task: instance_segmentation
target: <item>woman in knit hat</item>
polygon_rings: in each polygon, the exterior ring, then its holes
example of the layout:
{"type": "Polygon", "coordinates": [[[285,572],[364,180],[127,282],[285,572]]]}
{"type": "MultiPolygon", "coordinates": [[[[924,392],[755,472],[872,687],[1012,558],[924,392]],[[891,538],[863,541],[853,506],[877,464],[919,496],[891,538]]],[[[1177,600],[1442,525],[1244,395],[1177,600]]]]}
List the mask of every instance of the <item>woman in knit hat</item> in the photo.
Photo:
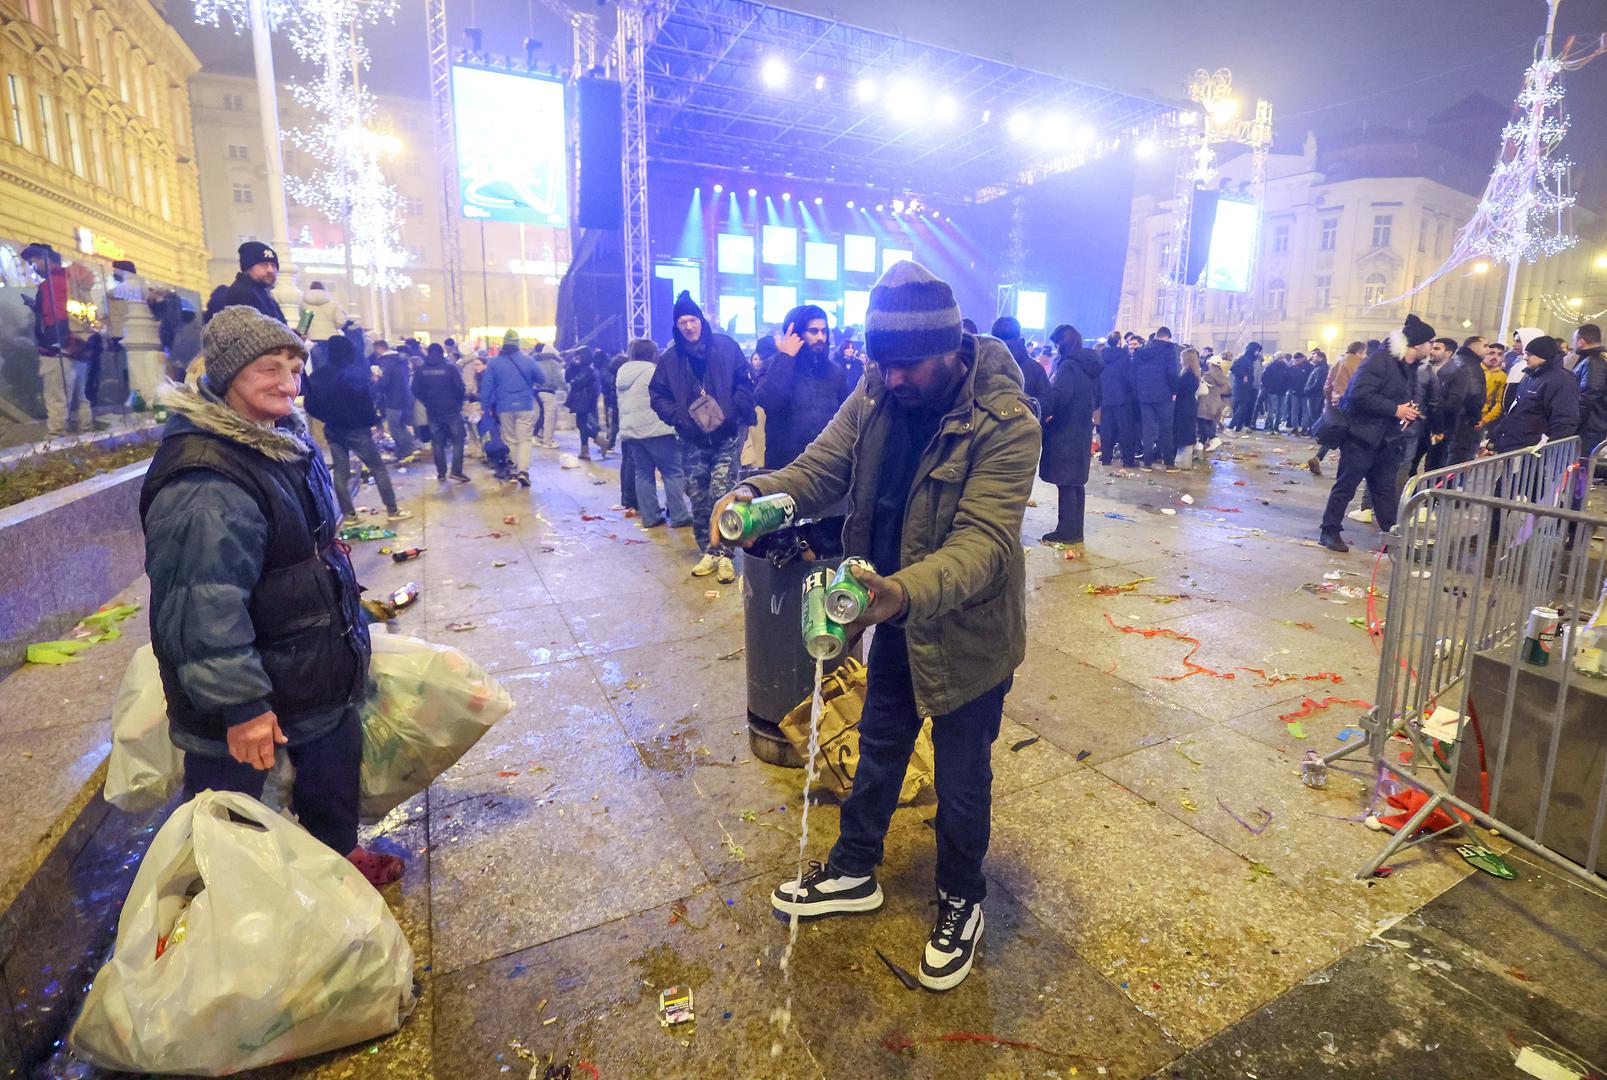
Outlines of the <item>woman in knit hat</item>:
{"type": "Polygon", "coordinates": [[[246,306],[228,306],[207,324],[204,334],[205,375],[197,386],[168,384],[158,398],[173,412],[144,481],[140,503],[151,592],[151,639],[165,691],[172,740],[184,753],[184,798],[210,788],[258,796],[282,746],[295,767],[293,802],[299,821],[312,835],[351,861],[377,887],[400,877],[401,859],[369,852],[356,844],[362,736],[357,707],[366,692],[370,647],[353,567],[336,537],[338,518],[327,469],[295,407],[305,356],[301,340],[288,327],[246,306]]]}

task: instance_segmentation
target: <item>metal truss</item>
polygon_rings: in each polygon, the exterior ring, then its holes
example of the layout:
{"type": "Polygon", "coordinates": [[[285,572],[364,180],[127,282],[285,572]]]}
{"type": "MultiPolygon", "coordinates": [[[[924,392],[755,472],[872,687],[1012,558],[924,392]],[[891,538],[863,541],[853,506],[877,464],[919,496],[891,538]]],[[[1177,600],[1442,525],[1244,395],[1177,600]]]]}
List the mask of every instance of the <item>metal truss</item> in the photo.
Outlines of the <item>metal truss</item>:
{"type": "Polygon", "coordinates": [[[456,160],[456,148],[451,95],[451,60],[447,37],[445,0],[425,0],[425,8],[430,71],[431,98],[435,127],[436,152],[440,162],[444,203],[441,215],[442,264],[444,280],[446,334],[461,334],[467,327],[462,276],[459,225],[458,221],[460,189],[456,160]]]}
{"type": "Polygon", "coordinates": [[[1087,125],[1103,140],[1115,141],[1174,114],[1180,105],[1137,97],[748,0],[672,0],[659,30],[644,37],[645,141],[655,162],[735,169],[912,191],[927,197],[985,198],[1079,164],[1083,158],[1038,138],[1022,139],[1010,134],[1008,120],[1017,111],[1063,116],[1068,138],[1087,125]],[[898,79],[912,79],[929,95],[940,89],[957,104],[952,122],[896,120],[879,103],[858,100],[859,79],[874,79],[882,93],[898,79]],[[791,73],[786,87],[766,89],[759,73],[768,57],[781,57],[791,73]]]}
{"type": "Polygon", "coordinates": [[[624,0],[617,9],[615,61],[622,87],[624,216],[622,241],[625,273],[627,333],[632,337],[650,337],[651,264],[647,178],[649,137],[648,96],[645,79],[646,50],[664,21],[664,6],[654,0],[624,0]]]}

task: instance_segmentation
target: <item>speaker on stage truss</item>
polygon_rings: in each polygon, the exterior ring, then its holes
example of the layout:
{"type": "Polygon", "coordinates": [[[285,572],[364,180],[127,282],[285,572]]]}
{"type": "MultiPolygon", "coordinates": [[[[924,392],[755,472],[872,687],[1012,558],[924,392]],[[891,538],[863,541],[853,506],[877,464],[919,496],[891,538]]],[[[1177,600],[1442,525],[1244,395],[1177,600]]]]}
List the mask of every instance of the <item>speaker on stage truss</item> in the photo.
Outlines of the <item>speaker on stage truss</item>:
{"type": "Polygon", "coordinates": [[[622,90],[620,82],[589,76],[578,81],[579,130],[578,223],[583,228],[620,230],[623,223],[624,199],[622,172],[622,90]]]}
{"type": "Polygon", "coordinates": [[[1192,198],[1186,265],[1179,268],[1182,274],[1181,283],[1192,287],[1198,283],[1207,266],[1210,248],[1219,202],[1219,191],[1195,185],[1192,198]]]}

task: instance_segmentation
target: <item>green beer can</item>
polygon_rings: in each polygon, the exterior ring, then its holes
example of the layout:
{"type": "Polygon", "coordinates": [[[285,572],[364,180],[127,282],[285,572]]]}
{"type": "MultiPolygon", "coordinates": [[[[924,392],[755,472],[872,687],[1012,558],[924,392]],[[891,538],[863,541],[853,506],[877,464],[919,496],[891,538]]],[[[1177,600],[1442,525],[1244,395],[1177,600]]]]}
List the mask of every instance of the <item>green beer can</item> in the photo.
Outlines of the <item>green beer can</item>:
{"type": "Polygon", "coordinates": [[[854,622],[870,605],[873,596],[853,574],[852,568],[856,566],[874,574],[875,568],[869,560],[858,557],[848,557],[841,563],[826,593],[826,613],[831,620],[844,625],[854,622]]]}
{"type": "Polygon", "coordinates": [[[754,499],[748,502],[734,502],[720,513],[718,528],[721,538],[728,543],[742,544],[791,525],[796,515],[796,502],[792,496],[785,494],[775,494],[754,499]]]}
{"type": "Polygon", "coordinates": [[[813,659],[830,661],[840,655],[846,647],[846,631],[842,625],[831,620],[826,611],[827,572],[824,568],[810,571],[803,582],[801,612],[802,632],[806,650],[813,659]]]}

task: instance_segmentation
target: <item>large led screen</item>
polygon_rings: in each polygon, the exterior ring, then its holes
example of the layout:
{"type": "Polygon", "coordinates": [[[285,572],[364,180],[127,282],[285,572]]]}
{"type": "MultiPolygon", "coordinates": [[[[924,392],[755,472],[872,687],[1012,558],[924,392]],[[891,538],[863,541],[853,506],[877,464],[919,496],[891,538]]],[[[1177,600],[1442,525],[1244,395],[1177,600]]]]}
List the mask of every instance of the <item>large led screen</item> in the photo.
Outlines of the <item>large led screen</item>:
{"type": "Polygon", "coordinates": [[[1253,249],[1257,225],[1258,210],[1255,203],[1222,199],[1219,203],[1211,234],[1206,275],[1206,288],[1241,293],[1249,291],[1253,260],[1253,249]]]}
{"type": "Polygon", "coordinates": [[[452,69],[454,113],[462,210],[464,218],[560,227],[569,225],[567,143],[563,84],[556,80],[456,65],[452,69]]]}

